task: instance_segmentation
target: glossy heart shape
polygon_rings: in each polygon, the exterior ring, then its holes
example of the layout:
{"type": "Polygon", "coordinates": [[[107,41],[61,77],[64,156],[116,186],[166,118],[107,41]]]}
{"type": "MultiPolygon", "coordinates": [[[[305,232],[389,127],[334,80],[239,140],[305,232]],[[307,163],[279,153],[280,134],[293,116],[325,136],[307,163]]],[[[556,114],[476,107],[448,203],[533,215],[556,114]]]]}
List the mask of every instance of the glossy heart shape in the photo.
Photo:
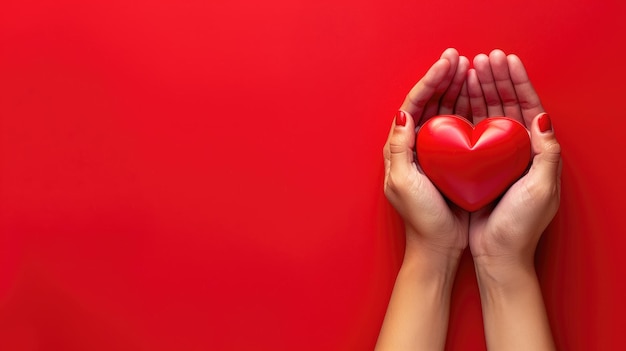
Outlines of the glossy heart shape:
{"type": "Polygon", "coordinates": [[[451,115],[441,115],[429,119],[419,130],[417,135],[416,150],[418,162],[424,173],[444,196],[465,210],[472,212],[482,208],[496,199],[523,175],[529,164],[531,157],[531,145],[528,131],[521,123],[506,117],[490,117],[474,126],[463,118],[451,115]]]}

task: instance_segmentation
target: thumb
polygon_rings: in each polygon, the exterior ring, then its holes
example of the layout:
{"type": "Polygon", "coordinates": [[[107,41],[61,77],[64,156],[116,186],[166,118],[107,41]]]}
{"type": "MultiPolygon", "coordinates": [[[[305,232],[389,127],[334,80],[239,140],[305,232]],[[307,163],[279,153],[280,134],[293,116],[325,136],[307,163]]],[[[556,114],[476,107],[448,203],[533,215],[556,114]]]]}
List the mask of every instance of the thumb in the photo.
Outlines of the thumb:
{"type": "Polygon", "coordinates": [[[399,175],[405,175],[409,173],[411,169],[413,160],[413,148],[415,144],[415,132],[414,121],[411,115],[403,110],[399,110],[397,113],[389,140],[390,162],[390,172],[399,175]]]}
{"type": "Polygon", "coordinates": [[[541,113],[533,119],[530,130],[532,147],[535,154],[533,162],[533,167],[544,176],[553,179],[560,176],[561,164],[561,148],[556,138],[552,127],[552,123],[550,117],[547,113],[541,113]]]}

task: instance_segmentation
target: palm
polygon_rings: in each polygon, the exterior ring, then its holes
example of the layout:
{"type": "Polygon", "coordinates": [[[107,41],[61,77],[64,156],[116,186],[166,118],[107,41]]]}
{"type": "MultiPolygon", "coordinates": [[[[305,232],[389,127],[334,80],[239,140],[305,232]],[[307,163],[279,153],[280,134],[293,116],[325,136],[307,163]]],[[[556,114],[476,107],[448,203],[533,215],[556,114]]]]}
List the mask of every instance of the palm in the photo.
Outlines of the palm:
{"type": "Polygon", "coordinates": [[[419,213],[420,217],[419,223],[413,223],[413,229],[417,232],[427,232],[434,233],[435,237],[430,238],[443,247],[454,247],[460,249],[464,249],[467,245],[468,241],[467,237],[469,217],[468,213],[451,204],[447,203],[440,193],[427,177],[420,173],[416,168],[412,178],[411,194],[414,202],[420,204],[419,209],[414,213],[419,213]],[[425,228],[435,228],[438,230],[428,230],[425,228]]]}

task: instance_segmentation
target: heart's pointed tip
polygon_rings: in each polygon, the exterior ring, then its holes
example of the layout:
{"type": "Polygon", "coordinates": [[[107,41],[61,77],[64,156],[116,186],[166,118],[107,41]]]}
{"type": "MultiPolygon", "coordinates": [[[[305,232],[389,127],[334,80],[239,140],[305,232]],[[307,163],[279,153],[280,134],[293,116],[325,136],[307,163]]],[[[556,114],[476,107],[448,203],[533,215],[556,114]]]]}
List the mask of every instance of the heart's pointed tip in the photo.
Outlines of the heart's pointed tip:
{"type": "Polygon", "coordinates": [[[464,210],[471,213],[474,212],[478,211],[486,207],[490,202],[486,203],[482,202],[476,203],[464,203],[460,204],[455,202],[456,205],[460,207],[464,210]]]}

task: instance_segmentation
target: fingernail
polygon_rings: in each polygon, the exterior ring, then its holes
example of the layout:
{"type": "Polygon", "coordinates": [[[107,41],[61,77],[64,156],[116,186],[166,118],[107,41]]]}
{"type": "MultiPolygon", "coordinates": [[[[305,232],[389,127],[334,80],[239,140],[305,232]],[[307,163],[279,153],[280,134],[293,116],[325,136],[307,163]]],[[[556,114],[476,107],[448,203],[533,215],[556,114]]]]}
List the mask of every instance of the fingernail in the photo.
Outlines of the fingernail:
{"type": "Polygon", "coordinates": [[[395,119],[397,127],[398,126],[405,126],[406,124],[406,113],[400,110],[396,113],[395,119]]]}
{"type": "Polygon", "coordinates": [[[543,115],[539,117],[538,122],[538,126],[541,132],[544,133],[552,130],[552,125],[550,117],[547,113],[544,113],[543,115]]]}

